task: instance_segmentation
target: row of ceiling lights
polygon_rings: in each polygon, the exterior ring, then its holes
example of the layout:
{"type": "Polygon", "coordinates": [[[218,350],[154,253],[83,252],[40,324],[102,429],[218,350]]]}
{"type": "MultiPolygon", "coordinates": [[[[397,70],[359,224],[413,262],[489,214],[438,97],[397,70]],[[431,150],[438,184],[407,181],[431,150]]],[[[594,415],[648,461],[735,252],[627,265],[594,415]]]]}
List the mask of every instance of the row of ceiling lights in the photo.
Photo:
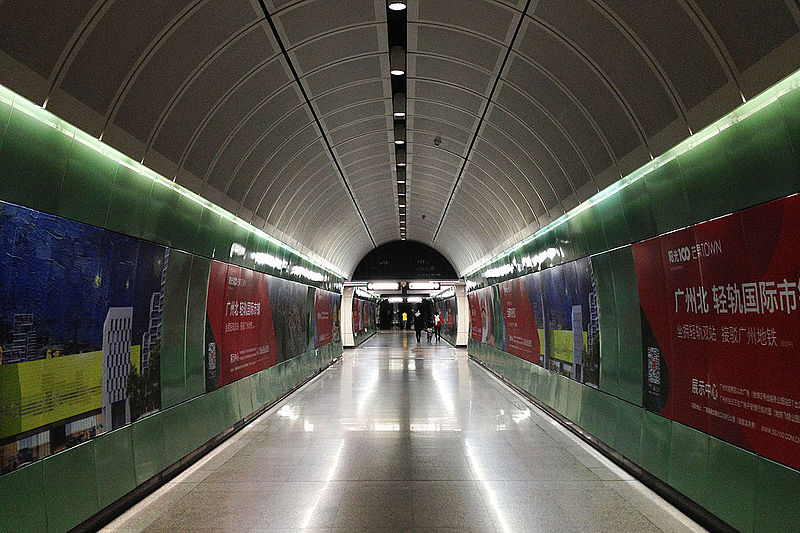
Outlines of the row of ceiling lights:
{"type": "Polygon", "coordinates": [[[407,25],[406,4],[402,2],[390,2],[387,7],[388,37],[389,42],[391,85],[392,89],[393,127],[396,162],[399,226],[401,240],[406,240],[406,210],[407,206],[406,183],[406,55],[407,25]]]}

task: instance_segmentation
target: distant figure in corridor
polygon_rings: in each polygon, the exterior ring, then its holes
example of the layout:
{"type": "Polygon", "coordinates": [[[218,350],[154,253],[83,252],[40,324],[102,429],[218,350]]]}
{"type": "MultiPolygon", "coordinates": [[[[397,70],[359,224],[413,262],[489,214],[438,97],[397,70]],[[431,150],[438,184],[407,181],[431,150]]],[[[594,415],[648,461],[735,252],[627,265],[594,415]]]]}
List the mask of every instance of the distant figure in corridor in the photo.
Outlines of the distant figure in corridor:
{"type": "Polygon", "coordinates": [[[424,328],[424,320],[419,311],[416,311],[414,319],[414,327],[416,334],[416,340],[418,344],[421,339],[421,333],[424,328]]]}
{"type": "Polygon", "coordinates": [[[438,343],[441,339],[441,330],[443,322],[439,313],[437,312],[434,316],[434,328],[436,340],[438,343]]]}
{"type": "Polygon", "coordinates": [[[403,312],[402,315],[402,328],[400,328],[405,330],[408,329],[408,316],[406,312],[403,312]]]}

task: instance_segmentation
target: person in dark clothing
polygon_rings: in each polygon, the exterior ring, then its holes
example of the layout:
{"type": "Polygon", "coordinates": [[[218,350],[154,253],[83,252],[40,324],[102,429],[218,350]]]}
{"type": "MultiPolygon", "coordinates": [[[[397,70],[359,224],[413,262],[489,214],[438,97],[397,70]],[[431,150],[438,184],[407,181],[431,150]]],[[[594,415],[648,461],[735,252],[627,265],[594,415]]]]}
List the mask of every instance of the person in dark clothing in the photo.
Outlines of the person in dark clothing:
{"type": "Polygon", "coordinates": [[[421,333],[424,328],[424,320],[420,312],[416,311],[414,319],[414,327],[416,334],[416,340],[419,344],[421,337],[421,333]]]}

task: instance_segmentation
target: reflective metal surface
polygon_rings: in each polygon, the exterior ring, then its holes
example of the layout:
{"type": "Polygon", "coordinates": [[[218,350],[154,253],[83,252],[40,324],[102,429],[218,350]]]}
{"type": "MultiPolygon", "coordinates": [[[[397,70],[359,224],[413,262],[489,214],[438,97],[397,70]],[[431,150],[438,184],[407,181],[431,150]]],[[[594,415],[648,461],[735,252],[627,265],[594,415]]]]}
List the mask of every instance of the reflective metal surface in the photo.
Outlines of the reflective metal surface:
{"type": "Polygon", "coordinates": [[[194,530],[257,531],[437,531],[701,531],[699,527],[471,361],[464,350],[457,350],[444,343],[416,343],[413,332],[379,333],[357,349],[346,351],[342,360],[197,463],[193,467],[109,525],[107,531],[169,531],[194,530]]]}

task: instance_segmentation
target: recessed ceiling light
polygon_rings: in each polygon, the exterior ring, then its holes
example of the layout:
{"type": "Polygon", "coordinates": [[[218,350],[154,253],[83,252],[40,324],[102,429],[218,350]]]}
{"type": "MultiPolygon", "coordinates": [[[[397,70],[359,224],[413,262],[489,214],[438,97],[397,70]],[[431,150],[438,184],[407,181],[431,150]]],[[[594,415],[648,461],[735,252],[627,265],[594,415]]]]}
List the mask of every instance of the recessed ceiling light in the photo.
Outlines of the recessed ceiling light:
{"type": "Polygon", "coordinates": [[[393,115],[395,117],[400,118],[405,117],[405,112],[394,112],[393,115]]]}
{"type": "Polygon", "coordinates": [[[405,204],[399,204],[399,207],[403,208],[406,207],[405,204]]]}
{"type": "Polygon", "coordinates": [[[404,162],[399,162],[401,163],[397,163],[397,166],[401,167],[405,167],[406,165],[406,163],[404,162]]]}
{"type": "Polygon", "coordinates": [[[397,76],[405,74],[405,71],[400,69],[393,69],[389,72],[393,75],[397,76]]]}
{"type": "Polygon", "coordinates": [[[402,2],[390,2],[388,6],[390,10],[398,11],[406,9],[406,4],[402,2]]]}
{"type": "Polygon", "coordinates": [[[405,144],[405,141],[403,140],[398,139],[393,142],[397,145],[401,145],[405,144]]]}

